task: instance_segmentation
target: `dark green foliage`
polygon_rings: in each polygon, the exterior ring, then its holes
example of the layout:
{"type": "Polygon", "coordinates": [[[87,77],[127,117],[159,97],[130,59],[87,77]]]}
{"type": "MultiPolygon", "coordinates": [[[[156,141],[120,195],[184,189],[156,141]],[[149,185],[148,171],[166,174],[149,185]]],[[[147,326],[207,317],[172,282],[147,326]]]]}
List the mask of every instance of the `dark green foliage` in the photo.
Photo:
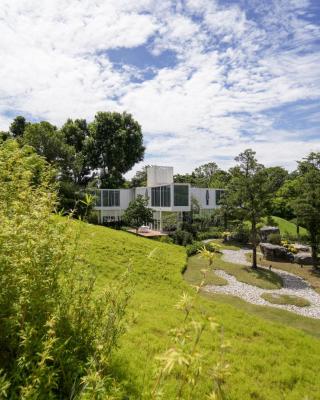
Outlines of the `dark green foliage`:
{"type": "Polygon", "coordinates": [[[122,175],[132,168],[134,164],[143,159],[144,153],[143,138],[140,125],[135,121],[131,115],[127,113],[109,112],[98,112],[93,122],[89,125],[90,131],[90,136],[88,142],[88,154],[91,168],[94,169],[100,168],[101,172],[101,179],[103,187],[115,187],[123,183],[122,175]]]}
{"type": "Polygon", "coordinates": [[[298,175],[296,179],[297,190],[297,194],[292,202],[292,205],[299,221],[307,230],[310,236],[310,241],[312,252],[313,262],[314,268],[318,267],[319,262],[318,257],[320,242],[320,153],[310,153],[309,157],[298,163],[298,175]]]}
{"type": "Polygon", "coordinates": [[[196,254],[201,250],[204,248],[209,251],[211,252],[215,252],[216,250],[216,249],[213,244],[208,243],[204,243],[200,241],[195,241],[191,244],[186,246],[186,252],[188,257],[189,257],[196,254]]]}
{"type": "Polygon", "coordinates": [[[11,134],[14,138],[18,138],[23,136],[26,128],[29,123],[26,120],[23,116],[16,116],[10,126],[9,130],[11,134]]]}
{"type": "Polygon", "coordinates": [[[271,234],[267,236],[269,237],[267,239],[269,243],[276,245],[281,245],[281,235],[278,233],[271,233],[271,234]]]}
{"type": "Polygon", "coordinates": [[[255,152],[248,148],[235,159],[238,163],[238,166],[234,167],[231,172],[232,178],[228,187],[226,197],[228,205],[233,207],[233,212],[238,215],[239,220],[247,220],[251,223],[250,238],[253,249],[253,262],[252,267],[257,269],[256,249],[258,242],[258,236],[257,225],[263,217],[267,216],[270,212],[270,206],[271,198],[270,185],[268,179],[268,174],[264,166],[258,163],[255,157],[255,152]]]}
{"type": "Polygon", "coordinates": [[[200,240],[204,240],[214,238],[220,238],[222,237],[223,229],[222,227],[209,227],[211,228],[207,231],[203,232],[198,232],[197,235],[197,239],[200,240]]]}
{"type": "Polygon", "coordinates": [[[65,143],[63,134],[53,125],[45,121],[38,123],[28,124],[24,132],[23,139],[23,144],[32,146],[38,154],[45,158],[48,162],[58,167],[62,167],[66,168],[70,163],[73,148],[65,143]]]}
{"type": "Polygon", "coordinates": [[[124,222],[130,226],[135,228],[137,232],[140,226],[150,224],[153,220],[153,214],[152,210],[148,206],[148,199],[145,199],[142,195],[138,195],[136,199],[130,202],[130,203],[123,216],[124,222]]]}
{"type": "Polygon", "coordinates": [[[176,244],[180,245],[185,246],[192,243],[193,241],[193,234],[188,231],[181,229],[177,229],[172,236],[173,242],[176,244]]]}
{"type": "Polygon", "coordinates": [[[248,244],[250,240],[250,229],[248,225],[243,223],[239,223],[232,231],[231,238],[235,241],[244,244],[248,244]]]}
{"type": "Polygon", "coordinates": [[[142,187],[147,186],[147,170],[148,166],[144,166],[141,170],[137,171],[131,180],[130,185],[132,187],[142,187]]]}

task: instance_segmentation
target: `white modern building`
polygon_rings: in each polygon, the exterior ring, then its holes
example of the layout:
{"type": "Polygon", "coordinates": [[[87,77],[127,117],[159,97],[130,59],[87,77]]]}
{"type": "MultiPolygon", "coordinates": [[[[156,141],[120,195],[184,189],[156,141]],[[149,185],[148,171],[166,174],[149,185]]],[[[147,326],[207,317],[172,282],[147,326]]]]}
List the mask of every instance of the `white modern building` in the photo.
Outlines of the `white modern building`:
{"type": "Polygon", "coordinates": [[[174,213],[178,220],[182,220],[184,213],[190,213],[191,209],[192,199],[195,199],[201,214],[206,213],[210,213],[219,206],[220,197],[223,192],[223,189],[201,188],[193,187],[189,184],[183,183],[174,183],[173,172],[173,167],[152,166],[147,168],[147,186],[128,189],[99,189],[95,191],[96,199],[95,209],[98,214],[99,223],[106,223],[114,221],[121,220],[123,214],[131,201],[135,199],[139,194],[148,199],[149,207],[153,209],[154,221],[152,225],[153,229],[158,230],[162,230],[163,226],[163,219],[165,215],[174,213]]]}

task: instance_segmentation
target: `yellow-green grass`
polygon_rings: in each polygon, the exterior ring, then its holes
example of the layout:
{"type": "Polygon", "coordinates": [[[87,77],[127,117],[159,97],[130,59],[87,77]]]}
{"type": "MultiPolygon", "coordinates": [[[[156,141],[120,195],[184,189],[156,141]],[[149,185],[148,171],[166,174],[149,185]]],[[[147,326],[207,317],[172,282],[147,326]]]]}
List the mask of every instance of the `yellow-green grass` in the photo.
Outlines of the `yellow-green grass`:
{"type": "MultiPolygon", "coordinates": [[[[152,361],[155,355],[164,351],[169,343],[169,330],[179,324],[182,318],[174,306],[183,292],[193,292],[189,284],[182,279],[181,272],[186,260],[184,248],[152,241],[123,232],[81,223],[81,234],[79,248],[83,258],[89,263],[89,268],[97,273],[98,290],[102,290],[110,281],[120,278],[127,265],[131,262],[134,292],[128,311],[136,313],[136,322],[130,326],[120,343],[120,348],[112,365],[114,373],[125,385],[128,399],[141,399],[141,393],[150,387],[154,379],[152,361]]],[[[227,356],[231,366],[231,374],[225,386],[229,400],[250,399],[278,399],[299,400],[306,395],[311,399],[320,399],[319,390],[320,370],[314,366],[320,364],[320,341],[315,337],[320,331],[320,323],[279,310],[274,315],[267,309],[268,320],[264,320],[264,313],[239,308],[237,304],[228,303],[232,297],[225,300],[220,297],[213,301],[213,297],[197,296],[196,305],[202,311],[214,316],[223,327],[226,340],[230,340],[232,345],[231,351],[227,356]],[[298,319],[307,333],[289,326],[294,325],[298,319]],[[285,324],[268,321],[273,319],[280,322],[283,318],[285,324]]],[[[203,338],[202,349],[207,352],[208,369],[215,364],[217,355],[211,345],[217,341],[207,332],[203,338]]],[[[204,399],[206,391],[211,384],[204,370],[200,390],[195,394],[194,399],[204,399]]],[[[173,379],[170,384],[170,392],[165,398],[173,400],[176,383],[173,379]]]]}
{"type": "Polygon", "coordinates": [[[286,305],[293,305],[299,307],[305,307],[310,306],[310,302],[306,299],[302,297],[292,295],[282,294],[264,292],[261,296],[263,299],[273,304],[286,305]]]}
{"type": "MultiPolygon", "coordinates": [[[[269,267],[271,266],[272,269],[278,269],[286,271],[294,274],[302,278],[308,282],[314,290],[320,293],[320,271],[315,270],[312,266],[305,266],[301,267],[299,264],[292,263],[273,261],[266,260],[262,255],[258,255],[258,264],[262,266],[269,267]]],[[[252,261],[252,254],[248,253],[247,256],[248,261],[252,261]]]]}
{"type": "MultiPolygon", "coordinates": [[[[277,223],[281,234],[283,234],[287,233],[291,235],[296,236],[297,234],[297,228],[295,224],[285,219],[279,217],[273,216],[274,221],[277,223]]],[[[307,233],[306,229],[302,227],[300,227],[299,231],[301,235],[306,235],[307,233]]]]}
{"type": "Polygon", "coordinates": [[[215,274],[213,268],[208,268],[208,262],[206,262],[198,255],[188,258],[188,265],[186,270],[184,273],[184,277],[186,281],[193,285],[198,285],[202,282],[203,278],[202,270],[206,269],[207,271],[204,284],[207,285],[217,285],[222,286],[227,284],[228,282],[224,279],[215,274]]]}
{"type": "Polygon", "coordinates": [[[211,243],[220,245],[222,250],[239,250],[244,246],[236,242],[224,242],[223,239],[213,239],[213,240],[209,242],[211,243]]]}
{"type": "Polygon", "coordinates": [[[278,289],[282,287],[282,280],[280,276],[273,272],[268,270],[262,269],[254,269],[248,266],[238,264],[234,264],[223,260],[220,255],[217,255],[216,261],[214,263],[214,269],[221,269],[230,274],[236,277],[238,281],[245,283],[265,289],[278,289]]]}

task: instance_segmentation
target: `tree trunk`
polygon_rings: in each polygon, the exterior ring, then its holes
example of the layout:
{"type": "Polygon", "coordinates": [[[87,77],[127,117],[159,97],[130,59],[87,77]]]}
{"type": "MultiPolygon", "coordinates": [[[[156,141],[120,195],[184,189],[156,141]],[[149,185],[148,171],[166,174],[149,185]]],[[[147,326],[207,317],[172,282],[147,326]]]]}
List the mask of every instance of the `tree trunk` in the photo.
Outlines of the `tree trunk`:
{"type": "Polygon", "coordinates": [[[257,269],[257,236],[256,225],[255,221],[252,221],[252,244],[253,248],[252,259],[252,267],[253,269],[257,269]]]}
{"type": "Polygon", "coordinates": [[[318,243],[317,245],[316,241],[312,240],[311,248],[312,252],[312,260],[313,266],[316,270],[318,267],[318,243]]]}

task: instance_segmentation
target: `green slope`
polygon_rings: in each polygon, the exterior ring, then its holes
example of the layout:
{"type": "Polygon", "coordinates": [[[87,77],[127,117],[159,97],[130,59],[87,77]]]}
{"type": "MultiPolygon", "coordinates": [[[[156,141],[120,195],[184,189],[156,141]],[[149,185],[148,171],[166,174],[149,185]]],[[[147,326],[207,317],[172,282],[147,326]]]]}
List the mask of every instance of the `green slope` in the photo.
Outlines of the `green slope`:
{"type": "MultiPolygon", "coordinates": [[[[289,233],[291,235],[296,235],[297,233],[297,229],[295,224],[289,221],[279,217],[273,216],[275,217],[272,217],[276,222],[278,225],[281,234],[289,233]]],[[[300,227],[300,234],[302,235],[306,235],[307,233],[306,229],[302,227],[300,227]]]]}
{"type": "MultiPolygon", "coordinates": [[[[97,274],[100,291],[109,280],[119,279],[129,263],[132,267],[132,279],[134,283],[134,294],[132,298],[129,311],[135,313],[135,321],[122,339],[120,348],[113,366],[116,374],[124,382],[130,399],[140,399],[142,392],[152,385],[153,374],[152,365],[154,357],[168,347],[168,331],[179,323],[180,316],[174,307],[183,291],[192,290],[180,275],[186,261],[184,249],[177,246],[164,244],[145,239],[123,232],[81,223],[80,249],[83,256],[97,274]]],[[[233,303],[231,296],[225,302],[223,297],[211,298],[199,295],[197,301],[200,308],[215,317],[224,328],[225,337],[231,341],[232,347],[228,357],[233,370],[226,387],[230,400],[259,399],[276,399],[300,400],[306,396],[310,399],[320,399],[320,340],[300,330],[265,320],[264,309],[267,318],[291,323],[291,314],[269,308],[244,306],[242,310],[237,307],[237,302],[233,303]]],[[[205,393],[210,382],[204,377],[200,392],[194,395],[194,399],[205,399],[205,393]]],[[[203,349],[212,349],[212,337],[207,333],[204,338],[203,349]]],[[[320,321],[311,321],[310,331],[320,332],[320,321]]],[[[211,350],[208,354],[208,366],[213,365],[217,355],[211,350]]],[[[171,391],[164,398],[173,399],[175,382],[171,381],[171,391]]],[[[309,320],[294,316],[300,325],[309,320]]]]}

